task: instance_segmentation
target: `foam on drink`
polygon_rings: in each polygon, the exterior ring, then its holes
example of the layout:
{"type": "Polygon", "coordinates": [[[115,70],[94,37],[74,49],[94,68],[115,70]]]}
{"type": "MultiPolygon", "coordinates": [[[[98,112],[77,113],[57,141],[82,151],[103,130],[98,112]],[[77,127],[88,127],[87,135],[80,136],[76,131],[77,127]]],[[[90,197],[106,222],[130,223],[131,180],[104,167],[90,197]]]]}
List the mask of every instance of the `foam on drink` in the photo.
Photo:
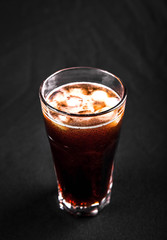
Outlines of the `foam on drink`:
{"type": "Polygon", "coordinates": [[[112,111],[107,114],[98,116],[99,117],[92,117],[88,115],[93,114],[98,114],[108,110],[118,104],[120,100],[120,98],[117,93],[112,90],[111,89],[100,84],[87,82],[86,83],[82,82],[83,83],[75,82],[77,83],[72,83],[64,85],[55,89],[47,96],[46,100],[53,108],[62,111],[68,114],[66,115],[60,114],[50,110],[48,114],[53,120],[66,124],[74,126],[91,126],[96,125],[108,120],[117,118],[117,110],[112,111]],[[77,114],[81,116],[76,118],[68,115],[71,114],[77,114]],[[87,115],[85,118],[85,114],[87,115]]]}

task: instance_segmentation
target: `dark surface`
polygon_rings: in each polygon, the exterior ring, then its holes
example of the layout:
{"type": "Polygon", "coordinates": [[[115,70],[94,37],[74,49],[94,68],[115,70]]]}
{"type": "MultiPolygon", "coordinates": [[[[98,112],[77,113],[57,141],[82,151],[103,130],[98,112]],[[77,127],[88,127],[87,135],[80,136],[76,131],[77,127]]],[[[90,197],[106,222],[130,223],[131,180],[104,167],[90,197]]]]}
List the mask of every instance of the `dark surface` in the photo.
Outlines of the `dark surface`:
{"type": "Polygon", "coordinates": [[[86,1],[50,1],[50,4],[42,1],[24,1],[20,2],[12,1],[1,1],[0,14],[1,19],[0,58],[0,104],[1,122],[0,147],[0,240],[24,240],[81,239],[126,239],[131,240],[146,239],[150,240],[165,239],[166,211],[165,186],[166,160],[166,120],[165,116],[166,108],[165,98],[166,93],[167,69],[166,45],[167,41],[167,2],[162,0],[158,1],[128,1],[116,1],[98,1],[87,4],[86,1]],[[62,68],[81,65],[86,66],[98,67],[114,73],[123,79],[128,89],[128,101],[119,145],[115,159],[115,176],[111,202],[98,216],[91,218],[76,218],[58,209],[55,195],[57,188],[49,146],[44,127],[38,96],[38,89],[41,82],[52,73],[62,68]]]}

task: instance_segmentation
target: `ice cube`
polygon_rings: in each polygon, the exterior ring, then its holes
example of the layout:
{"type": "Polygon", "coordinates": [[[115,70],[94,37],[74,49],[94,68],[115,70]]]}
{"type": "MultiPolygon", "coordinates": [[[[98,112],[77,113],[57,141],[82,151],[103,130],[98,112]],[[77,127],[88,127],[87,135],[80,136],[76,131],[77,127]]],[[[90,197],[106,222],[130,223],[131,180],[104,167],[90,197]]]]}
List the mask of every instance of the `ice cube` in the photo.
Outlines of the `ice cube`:
{"type": "Polygon", "coordinates": [[[92,95],[91,95],[94,101],[105,101],[108,97],[106,92],[99,90],[97,90],[93,92],[92,95]]]}
{"type": "Polygon", "coordinates": [[[117,105],[119,100],[118,99],[114,97],[109,97],[111,98],[107,98],[106,101],[106,105],[111,108],[117,105]]]}

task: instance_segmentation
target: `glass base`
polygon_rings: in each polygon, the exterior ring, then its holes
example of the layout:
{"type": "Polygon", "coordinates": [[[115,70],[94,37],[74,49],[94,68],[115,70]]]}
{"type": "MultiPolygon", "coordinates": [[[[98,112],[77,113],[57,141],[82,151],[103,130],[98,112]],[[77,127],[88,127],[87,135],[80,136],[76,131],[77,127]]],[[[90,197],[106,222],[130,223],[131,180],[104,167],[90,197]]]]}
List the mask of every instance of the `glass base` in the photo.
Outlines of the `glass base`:
{"type": "Polygon", "coordinates": [[[107,193],[107,194],[100,202],[96,202],[91,205],[87,206],[75,206],[65,200],[62,196],[60,190],[58,195],[59,205],[60,209],[65,210],[71,214],[77,216],[94,216],[98,214],[102,209],[110,203],[111,194],[111,190],[112,186],[110,186],[110,188],[107,193]]]}

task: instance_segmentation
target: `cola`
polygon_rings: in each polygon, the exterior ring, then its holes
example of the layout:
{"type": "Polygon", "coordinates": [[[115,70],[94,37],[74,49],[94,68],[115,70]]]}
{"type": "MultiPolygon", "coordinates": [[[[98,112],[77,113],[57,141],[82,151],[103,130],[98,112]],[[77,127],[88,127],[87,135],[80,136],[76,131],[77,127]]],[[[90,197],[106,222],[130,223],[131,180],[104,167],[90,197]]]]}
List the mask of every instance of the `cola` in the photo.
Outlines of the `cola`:
{"type": "Polygon", "coordinates": [[[53,157],[55,169],[57,177],[59,192],[59,199],[61,207],[72,208],[74,209],[78,207],[84,208],[97,205],[105,201],[107,202],[106,197],[110,195],[113,179],[114,155],[118,141],[124,111],[125,103],[118,106],[121,100],[119,95],[112,89],[101,84],[89,82],[83,83],[76,82],[63,85],[52,90],[46,97],[46,102],[49,107],[43,106],[43,113],[47,132],[53,157]]]}

